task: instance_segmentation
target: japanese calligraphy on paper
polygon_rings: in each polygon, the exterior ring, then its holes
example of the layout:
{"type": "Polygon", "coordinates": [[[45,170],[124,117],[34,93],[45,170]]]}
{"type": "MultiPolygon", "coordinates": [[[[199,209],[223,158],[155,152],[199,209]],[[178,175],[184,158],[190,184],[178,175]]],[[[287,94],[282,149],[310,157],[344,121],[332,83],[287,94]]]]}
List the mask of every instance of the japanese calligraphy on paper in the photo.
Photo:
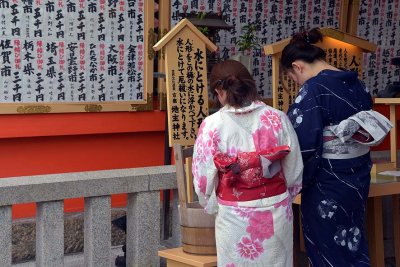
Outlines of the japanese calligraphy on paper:
{"type": "Polygon", "coordinates": [[[363,79],[373,95],[377,95],[378,91],[385,89],[386,85],[395,81],[399,81],[400,77],[400,69],[390,63],[392,57],[400,57],[400,3],[398,0],[394,1],[389,0],[373,1],[361,0],[360,4],[358,22],[358,36],[367,39],[371,42],[376,43],[378,47],[376,52],[371,54],[365,54],[363,62],[363,79]]]}
{"type": "Polygon", "coordinates": [[[143,70],[144,66],[144,0],[1,0],[0,5],[0,103],[85,102],[130,101],[141,101],[145,99],[143,70]]]}
{"type": "Polygon", "coordinates": [[[219,30],[219,36],[216,42],[219,48],[219,56],[225,60],[238,53],[238,49],[235,45],[238,35],[240,35],[242,27],[251,21],[256,23],[260,42],[260,49],[253,49],[253,68],[252,73],[256,81],[259,94],[264,98],[272,98],[272,61],[270,56],[265,56],[262,50],[262,46],[273,43],[280,40],[288,38],[294,33],[303,28],[307,29],[315,27],[325,27],[338,28],[339,24],[339,12],[341,0],[251,0],[244,1],[236,0],[171,0],[171,24],[174,25],[181,19],[179,14],[183,12],[183,6],[188,7],[187,11],[206,12],[212,11],[216,13],[222,12],[226,17],[226,22],[235,27],[231,32],[219,30]]]}
{"type": "Polygon", "coordinates": [[[196,35],[192,33],[188,28],[184,28],[178,35],[174,37],[166,47],[167,94],[168,94],[167,100],[169,125],[169,143],[171,147],[174,144],[193,145],[199,128],[203,120],[208,114],[208,107],[206,61],[206,48],[204,42],[196,35]]]}

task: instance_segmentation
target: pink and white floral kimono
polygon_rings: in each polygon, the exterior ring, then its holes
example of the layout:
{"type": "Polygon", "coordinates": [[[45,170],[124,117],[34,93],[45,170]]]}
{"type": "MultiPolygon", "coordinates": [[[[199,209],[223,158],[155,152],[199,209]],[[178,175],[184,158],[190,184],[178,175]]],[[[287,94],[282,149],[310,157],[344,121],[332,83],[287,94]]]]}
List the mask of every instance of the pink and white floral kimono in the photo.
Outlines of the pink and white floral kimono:
{"type": "Polygon", "coordinates": [[[286,267],[293,266],[293,256],[292,201],[301,189],[303,164],[297,138],[290,122],[284,113],[257,101],[246,107],[238,109],[228,106],[224,107],[204,120],[199,130],[194,149],[193,160],[193,167],[194,185],[201,205],[205,207],[205,212],[216,215],[216,235],[218,266],[223,267],[269,266],[286,267]],[[279,157],[274,159],[269,152],[280,147],[289,147],[290,152],[286,152],[283,158],[279,157]]]}

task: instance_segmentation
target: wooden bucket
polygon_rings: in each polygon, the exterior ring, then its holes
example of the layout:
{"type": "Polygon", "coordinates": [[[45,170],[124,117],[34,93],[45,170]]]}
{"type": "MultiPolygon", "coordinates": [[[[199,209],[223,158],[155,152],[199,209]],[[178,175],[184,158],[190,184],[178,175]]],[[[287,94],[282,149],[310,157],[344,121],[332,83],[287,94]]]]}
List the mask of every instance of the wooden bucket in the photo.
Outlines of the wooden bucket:
{"type": "Polygon", "coordinates": [[[186,207],[179,206],[180,221],[181,229],[181,234],[183,250],[188,253],[203,255],[216,255],[215,227],[215,216],[208,214],[204,212],[204,208],[200,206],[198,202],[187,203],[186,207]]]}

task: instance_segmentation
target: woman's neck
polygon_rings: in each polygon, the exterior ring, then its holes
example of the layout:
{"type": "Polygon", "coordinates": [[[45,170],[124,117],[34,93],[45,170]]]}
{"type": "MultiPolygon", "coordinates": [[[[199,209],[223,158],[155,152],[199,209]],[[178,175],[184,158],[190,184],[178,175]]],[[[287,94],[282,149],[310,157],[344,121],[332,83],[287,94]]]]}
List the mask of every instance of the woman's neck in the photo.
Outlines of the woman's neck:
{"type": "Polygon", "coordinates": [[[319,60],[314,62],[310,65],[311,78],[319,74],[321,71],[326,70],[331,70],[340,71],[340,70],[333,66],[327,63],[327,62],[323,60],[319,60]]]}

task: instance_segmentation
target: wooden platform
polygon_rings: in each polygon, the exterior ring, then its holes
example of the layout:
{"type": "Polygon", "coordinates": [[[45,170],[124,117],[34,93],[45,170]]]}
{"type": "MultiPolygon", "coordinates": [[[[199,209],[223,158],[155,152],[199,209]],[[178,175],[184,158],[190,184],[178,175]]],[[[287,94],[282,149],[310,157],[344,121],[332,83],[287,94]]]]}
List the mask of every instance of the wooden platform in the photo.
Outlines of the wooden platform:
{"type": "Polygon", "coordinates": [[[180,248],[176,248],[158,251],[159,256],[167,259],[167,267],[194,267],[192,266],[199,267],[212,267],[217,266],[217,256],[206,256],[190,254],[183,251],[182,247],[178,247],[180,248]]]}

